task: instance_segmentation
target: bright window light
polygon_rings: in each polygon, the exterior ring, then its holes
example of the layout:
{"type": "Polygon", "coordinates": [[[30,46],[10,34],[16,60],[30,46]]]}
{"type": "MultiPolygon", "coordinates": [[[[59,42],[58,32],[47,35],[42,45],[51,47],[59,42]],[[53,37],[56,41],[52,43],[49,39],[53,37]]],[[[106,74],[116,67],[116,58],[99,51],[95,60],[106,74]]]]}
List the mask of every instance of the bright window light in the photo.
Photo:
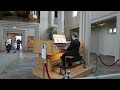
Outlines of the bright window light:
{"type": "Polygon", "coordinates": [[[77,16],[77,11],[73,11],[73,17],[77,16]]]}
{"type": "Polygon", "coordinates": [[[113,32],[116,33],[116,28],[115,29],[114,27],[113,32]]]}
{"type": "Polygon", "coordinates": [[[109,29],[109,33],[112,33],[112,29],[109,29]]]}
{"type": "Polygon", "coordinates": [[[17,28],[15,26],[12,28],[17,28]]]}

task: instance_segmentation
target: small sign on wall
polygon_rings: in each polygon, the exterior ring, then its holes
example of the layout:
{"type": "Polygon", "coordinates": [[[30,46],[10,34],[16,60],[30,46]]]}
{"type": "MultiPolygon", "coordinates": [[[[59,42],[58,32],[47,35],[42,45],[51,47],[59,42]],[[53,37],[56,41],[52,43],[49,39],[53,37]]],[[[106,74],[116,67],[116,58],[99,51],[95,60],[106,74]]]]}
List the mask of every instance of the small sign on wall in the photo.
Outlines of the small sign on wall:
{"type": "Polygon", "coordinates": [[[41,55],[43,60],[46,60],[46,44],[41,44],[41,55]]]}

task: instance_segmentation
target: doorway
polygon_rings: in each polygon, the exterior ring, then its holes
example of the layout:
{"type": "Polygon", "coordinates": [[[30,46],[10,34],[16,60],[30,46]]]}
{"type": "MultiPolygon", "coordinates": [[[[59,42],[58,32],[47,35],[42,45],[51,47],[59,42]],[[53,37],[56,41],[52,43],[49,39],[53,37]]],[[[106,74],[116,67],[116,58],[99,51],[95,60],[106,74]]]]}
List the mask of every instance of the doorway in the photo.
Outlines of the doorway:
{"type": "Polygon", "coordinates": [[[21,41],[20,46],[20,50],[22,50],[22,34],[19,34],[15,36],[16,40],[20,40],[21,41]]]}
{"type": "Polygon", "coordinates": [[[15,40],[17,42],[19,39],[21,43],[20,44],[20,49],[18,50],[22,50],[22,33],[7,33],[7,39],[9,37],[12,41],[15,40]]]}

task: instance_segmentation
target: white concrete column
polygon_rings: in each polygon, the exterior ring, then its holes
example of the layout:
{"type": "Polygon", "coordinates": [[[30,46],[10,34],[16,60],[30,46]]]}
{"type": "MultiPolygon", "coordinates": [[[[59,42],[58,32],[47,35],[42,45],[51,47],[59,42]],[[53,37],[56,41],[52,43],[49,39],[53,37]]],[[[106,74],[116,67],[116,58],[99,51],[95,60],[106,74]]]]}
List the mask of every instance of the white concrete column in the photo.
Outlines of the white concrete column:
{"type": "Polygon", "coordinates": [[[48,23],[49,27],[54,26],[54,21],[55,15],[55,11],[48,11],[48,23]]]}
{"type": "Polygon", "coordinates": [[[89,67],[90,63],[90,44],[91,30],[91,24],[90,15],[90,11],[79,11],[80,18],[79,27],[80,31],[79,29],[79,40],[85,44],[85,48],[84,57],[83,58],[85,59],[86,65],[88,65],[89,67]]]}
{"type": "Polygon", "coordinates": [[[47,40],[47,36],[48,22],[48,11],[40,11],[40,30],[39,28],[40,35],[40,39],[43,40],[47,40]]]}
{"type": "Polygon", "coordinates": [[[84,35],[85,31],[84,28],[85,30],[85,11],[78,11],[78,12],[80,16],[78,17],[80,17],[79,26],[79,40],[82,42],[84,42],[85,36],[84,38],[85,33],[84,35]]]}
{"type": "Polygon", "coordinates": [[[39,29],[40,25],[39,27],[40,23],[35,29],[35,40],[39,40],[40,38],[39,29]]]}
{"type": "Polygon", "coordinates": [[[57,33],[60,34],[64,34],[64,11],[58,11],[58,24],[57,33]]]}
{"type": "Polygon", "coordinates": [[[116,38],[115,41],[116,39],[116,44],[114,44],[115,54],[115,61],[117,61],[117,60],[120,56],[120,11],[117,11],[117,18],[116,22],[117,20],[116,25],[116,31],[117,29],[116,34],[116,38]]]}
{"type": "Polygon", "coordinates": [[[69,38],[69,34],[68,21],[68,13],[69,15],[68,11],[64,11],[64,20],[65,20],[64,24],[65,22],[64,27],[64,33],[66,37],[67,40],[69,38]]]}

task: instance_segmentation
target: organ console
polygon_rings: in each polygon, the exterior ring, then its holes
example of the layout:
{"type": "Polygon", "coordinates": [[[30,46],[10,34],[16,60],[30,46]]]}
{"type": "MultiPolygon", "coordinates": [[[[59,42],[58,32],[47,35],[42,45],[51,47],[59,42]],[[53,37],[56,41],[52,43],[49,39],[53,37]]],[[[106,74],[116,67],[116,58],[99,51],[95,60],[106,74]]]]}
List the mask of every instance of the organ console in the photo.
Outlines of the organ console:
{"type": "MultiPolygon", "coordinates": [[[[46,44],[46,48],[47,52],[46,50],[47,56],[46,63],[48,68],[48,72],[49,72],[51,78],[54,79],[62,79],[64,75],[63,76],[64,72],[64,69],[60,75],[59,72],[60,74],[60,69],[59,64],[60,66],[61,61],[60,57],[63,55],[66,50],[65,47],[69,45],[69,44],[66,40],[65,36],[63,35],[53,35],[53,41],[47,40],[39,40],[34,42],[34,46],[33,51],[37,53],[38,53],[39,57],[39,60],[37,68],[33,69],[32,73],[34,74],[32,75],[35,75],[41,78],[43,77],[43,62],[41,56],[41,44],[46,44]],[[59,65],[58,66],[58,67],[55,66],[59,65]]],[[[70,69],[68,70],[72,72],[76,71],[75,72],[81,68],[82,66],[83,68],[83,65],[79,65],[79,66],[75,68],[70,69]]],[[[44,77],[47,79],[48,79],[47,73],[46,72],[44,77]]],[[[73,77],[75,76],[74,74],[73,77]]],[[[82,47],[83,49],[83,46],[82,47]]]]}

